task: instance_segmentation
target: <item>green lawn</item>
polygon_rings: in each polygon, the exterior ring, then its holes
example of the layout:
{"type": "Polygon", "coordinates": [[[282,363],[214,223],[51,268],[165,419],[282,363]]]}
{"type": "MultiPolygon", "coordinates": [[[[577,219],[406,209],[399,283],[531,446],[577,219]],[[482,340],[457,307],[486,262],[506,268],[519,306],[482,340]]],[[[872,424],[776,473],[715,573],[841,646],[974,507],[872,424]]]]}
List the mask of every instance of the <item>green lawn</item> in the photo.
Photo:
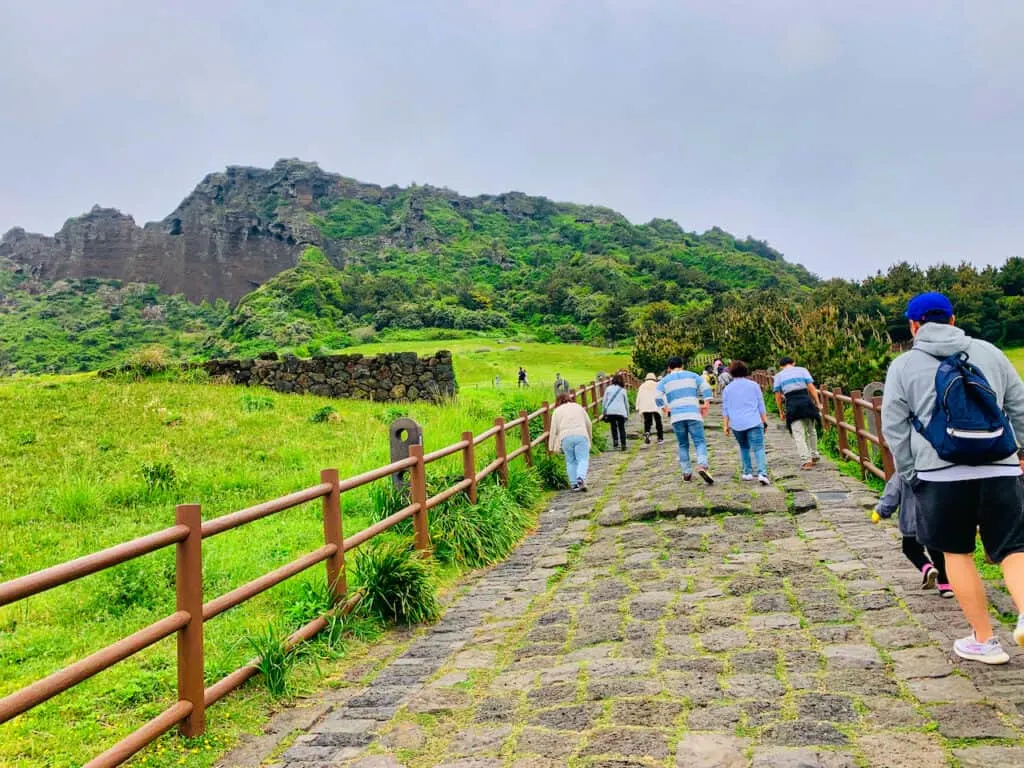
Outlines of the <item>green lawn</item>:
{"type": "MultiPolygon", "coordinates": [[[[406,410],[423,425],[427,451],[456,441],[464,429],[486,429],[504,407],[534,407],[551,392],[547,384],[557,369],[576,383],[625,365],[626,356],[580,346],[520,344],[520,352],[504,351],[496,340],[487,352],[471,352],[486,345],[478,341],[395,343],[390,351],[453,349],[461,392],[447,406],[379,404],[290,395],[224,385],[100,380],[91,375],[12,379],[0,383],[0,566],[2,581],[171,525],[174,503],[201,502],[205,519],[318,483],[319,469],[336,466],[344,478],[387,462],[387,423],[406,410]],[[515,370],[520,363],[530,371],[535,386],[523,393],[515,391],[515,370]],[[312,424],[309,416],[328,404],[337,409],[339,420],[312,424]],[[495,370],[506,380],[499,392],[488,385],[495,370]]],[[[165,550],[0,610],[0,695],[5,695],[173,611],[173,550],[165,550]]],[[[0,727],[0,766],[77,766],[162,710],[174,699],[174,643],[170,639],[0,727]]],[[[318,502],[271,517],[204,542],[205,592],[207,600],[321,545],[323,533],[318,502]]],[[[136,761],[142,766],[207,766],[245,730],[258,730],[272,703],[258,684],[251,684],[211,709],[209,735],[193,744],[168,735],[136,761]]],[[[253,656],[245,637],[296,602],[299,585],[287,582],[206,625],[208,684],[253,656]]],[[[350,533],[367,525],[370,490],[358,490],[343,497],[345,530],[350,533]]],[[[309,688],[318,685],[315,667],[306,664],[298,676],[309,688]]],[[[431,466],[434,473],[462,467],[457,454],[448,466],[431,466]]]]}

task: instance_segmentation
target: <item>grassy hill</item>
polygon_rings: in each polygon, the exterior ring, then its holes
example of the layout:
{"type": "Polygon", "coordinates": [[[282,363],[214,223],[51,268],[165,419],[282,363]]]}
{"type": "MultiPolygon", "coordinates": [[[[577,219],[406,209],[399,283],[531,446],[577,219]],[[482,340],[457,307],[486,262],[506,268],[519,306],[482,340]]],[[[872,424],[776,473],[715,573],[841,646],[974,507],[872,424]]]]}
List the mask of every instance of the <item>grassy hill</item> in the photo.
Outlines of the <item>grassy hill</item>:
{"type": "MultiPolygon", "coordinates": [[[[451,342],[461,391],[455,401],[445,406],[384,404],[279,394],[261,389],[170,381],[127,382],[84,375],[0,380],[0,473],[5,479],[0,497],[0,582],[171,525],[174,503],[199,502],[207,519],[317,483],[320,468],[337,467],[345,477],[388,462],[387,424],[406,412],[423,425],[427,450],[457,441],[463,429],[483,430],[501,413],[535,406],[552,395],[547,383],[560,371],[576,384],[627,363],[626,354],[573,345],[523,344],[520,350],[505,350],[500,339],[451,342]],[[517,365],[527,366],[535,385],[528,391],[514,389],[517,365]],[[337,410],[337,419],[314,424],[310,418],[327,405],[337,410]],[[497,370],[505,381],[500,391],[488,386],[497,370]]],[[[0,696],[173,611],[173,550],[167,550],[0,610],[0,696]]],[[[77,765],[167,706],[174,693],[174,642],[166,641],[0,728],[0,765],[42,766],[77,765]]],[[[314,502],[204,542],[208,599],[319,546],[323,538],[319,505],[314,502]]],[[[318,567],[295,583],[285,584],[216,619],[205,627],[209,674],[220,677],[253,655],[245,636],[263,630],[273,617],[286,617],[296,627],[311,582],[323,572],[318,567]]],[[[209,766],[241,730],[259,731],[272,701],[257,682],[217,705],[208,735],[191,744],[170,735],[136,762],[146,766],[209,766]]],[[[349,534],[366,526],[386,483],[344,495],[344,525],[349,534]]],[[[300,667],[297,684],[311,688],[325,685],[312,661],[300,667]]],[[[388,348],[435,352],[436,342],[405,342],[388,348]]],[[[447,464],[430,467],[429,476],[462,468],[458,454],[447,464]]],[[[328,677],[339,669],[333,660],[321,664],[328,677]]]]}

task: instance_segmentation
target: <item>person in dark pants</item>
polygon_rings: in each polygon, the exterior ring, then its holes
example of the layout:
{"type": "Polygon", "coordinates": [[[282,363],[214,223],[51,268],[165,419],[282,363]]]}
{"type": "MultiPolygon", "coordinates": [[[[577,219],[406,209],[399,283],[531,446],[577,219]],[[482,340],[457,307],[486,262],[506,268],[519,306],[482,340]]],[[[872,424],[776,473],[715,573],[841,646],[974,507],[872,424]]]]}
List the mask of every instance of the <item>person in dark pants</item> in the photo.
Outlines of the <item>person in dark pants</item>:
{"type": "Polygon", "coordinates": [[[625,424],[629,414],[629,405],[627,393],[624,386],[624,378],[617,373],[612,379],[612,383],[605,392],[602,404],[602,411],[604,418],[610,425],[613,444],[613,448],[626,451],[626,439],[625,424]]]}
{"type": "Polygon", "coordinates": [[[898,508],[898,526],[902,537],[902,552],[914,565],[922,576],[922,589],[936,588],[942,598],[953,598],[954,594],[945,571],[945,558],[941,551],[926,548],[916,539],[916,521],[917,509],[916,500],[912,489],[899,473],[895,473],[887,483],[872,517],[876,523],[883,519],[889,519],[898,508]]]}
{"type": "Polygon", "coordinates": [[[658,444],[662,444],[664,440],[663,423],[660,411],[656,403],[657,387],[657,376],[653,373],[647,373],[644,383],[637,389],[636,404],[637,410],[642,414],[645,444],[650,444],[652,428],[656,428],[657,440],[658,444]]]}

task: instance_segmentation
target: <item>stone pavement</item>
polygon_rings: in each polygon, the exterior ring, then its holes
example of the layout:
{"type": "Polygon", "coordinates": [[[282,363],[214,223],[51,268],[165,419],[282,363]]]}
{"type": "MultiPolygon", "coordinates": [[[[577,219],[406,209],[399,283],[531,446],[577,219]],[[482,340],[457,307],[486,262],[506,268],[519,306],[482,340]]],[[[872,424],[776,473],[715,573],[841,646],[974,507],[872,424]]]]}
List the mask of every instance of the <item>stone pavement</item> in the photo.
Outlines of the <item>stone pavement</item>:
{"type": "Polygon", "coordinates": [[[693,768],[822,768],[947,766],[1001,768],[1024,766],[1024,661],[1014,648],[1010,665],[993,668],[958,662],[949,654],[950,639],[968,632],[954,602],[919,589],[919,578],[900,553],[894,525],[873,526],[866,511],[876,496],[826,462],[812,472],[800,472],[789,435],[773,426],[768,432],[769,460],[776,487],[762,489],[738,480],[735,444],[714,427],[708,431],[716,485],[681,482],[671,435],[661,447],[633,441],[628,453],[607,453],[596,459],[588,494],[558,494],[541,517],[539,528],[509,560],[474,579],[437,625],[399,637],[346,683],[321,695],[263,739],[268,746],[293,729],[305,731],[264,763],[249,744],[220,763],[233,768],[270,763],[288,768],[436,766],[471,768],[683,766],[693,768]]]}

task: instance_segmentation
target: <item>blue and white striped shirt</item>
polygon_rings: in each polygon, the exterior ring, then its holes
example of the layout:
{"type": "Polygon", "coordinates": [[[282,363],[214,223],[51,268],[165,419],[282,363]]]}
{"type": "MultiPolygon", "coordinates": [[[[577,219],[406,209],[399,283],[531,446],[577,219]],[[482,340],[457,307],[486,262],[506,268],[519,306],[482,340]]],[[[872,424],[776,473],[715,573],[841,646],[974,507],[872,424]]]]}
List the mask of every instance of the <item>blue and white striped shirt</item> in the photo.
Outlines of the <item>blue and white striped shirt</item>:
{"type": "Polygon", "coordinates": [[[680,370],[669,373],[658,382],[655,402],[660,409],[667,405],[670,410],[670,423],[688,420],[703,421],[700,411],[700,401],[712,398],[713,391],[700,375],[690,371],[680,370]]]}
{"type": "Polygon", "coordinates": [[[807,389],[808,385],[814,383],[811,375],[806,368],[793,365],[782,369],[774,375],[773,388],[774,392],[781,393],[785,395],[801,389],[807,389]]]}

